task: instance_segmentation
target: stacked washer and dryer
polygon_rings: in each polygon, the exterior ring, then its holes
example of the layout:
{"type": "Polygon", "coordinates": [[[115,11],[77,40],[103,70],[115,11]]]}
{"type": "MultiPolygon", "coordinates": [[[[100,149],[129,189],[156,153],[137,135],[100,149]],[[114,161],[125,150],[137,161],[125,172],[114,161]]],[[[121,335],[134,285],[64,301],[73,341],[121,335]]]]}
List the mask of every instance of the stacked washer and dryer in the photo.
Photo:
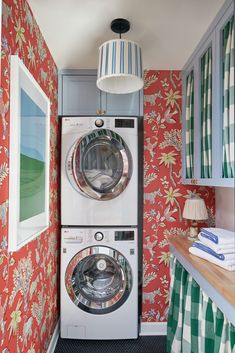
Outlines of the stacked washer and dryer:
{"type": "Polygon", "coordinates": [[[61,200],[61,213],[62,221],[61,244],[61,338],[90,339],[124,339],[137,338],[138,334],[138,197],[138,118],[92,117],[62,117],[61,200]]]}

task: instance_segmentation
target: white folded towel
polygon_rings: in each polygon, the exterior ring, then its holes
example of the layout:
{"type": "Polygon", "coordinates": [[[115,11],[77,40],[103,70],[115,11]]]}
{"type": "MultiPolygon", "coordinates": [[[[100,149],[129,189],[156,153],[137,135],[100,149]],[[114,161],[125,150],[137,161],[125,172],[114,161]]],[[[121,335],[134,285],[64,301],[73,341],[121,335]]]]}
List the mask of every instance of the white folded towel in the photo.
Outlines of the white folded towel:
{"type": "Polygon", "coordinates": [[[209,246],[211,249],[217,253],[221,253],[225,254],[230,253],[235,253],[235,242],[229,244],[225,244],[219,245],[215,244],[214,242],[209,239],[202,236],[201,233],[199,233],[198,238],[201,242],[207,246],[209,246]]]}
{"type": "Polygon", "coordinates": [[[195,247],[190,247],[189,250],[190,253],[197,256],[202,258],[223,268],[229,271],[235,271],[235,261],[222,261],[211,255],[195,247]]]}
{"type": "Polygon", "coordinates": [[[229,244],[235,244],[235,232],[234,232],[219,228],[201,228],[201,236],[202,236],[209,239],[216,244],[220,245],[229,244]]]}
{"type": "Polygon", "coordinates": [[[206,252],[222,261],[227,261],[234,260],[235,263],[235,252],[232,252],[225,254],[221,252],[217,252],[212,249],[211,246],[205,245],[203,242],[199,241],[194,241],[191,245],[201,250],[206,252]]]}

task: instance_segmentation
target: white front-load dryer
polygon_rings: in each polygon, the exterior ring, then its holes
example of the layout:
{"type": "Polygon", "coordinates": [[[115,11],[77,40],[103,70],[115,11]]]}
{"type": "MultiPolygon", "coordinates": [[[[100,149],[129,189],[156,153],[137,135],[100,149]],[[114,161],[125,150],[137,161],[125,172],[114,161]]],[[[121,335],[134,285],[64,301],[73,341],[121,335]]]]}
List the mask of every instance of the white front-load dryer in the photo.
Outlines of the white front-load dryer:
{"type": "Polygon", "coordinates": [[[103,117],[62,117],[62,149],[61,172],[61,219],[62,225],[89,226],[133,226],[137,225],[138,205],[138,123],[137,118],[132,117],[124,118],[101,116],[103,117]]]}
{"type": "Polygon", "coordinates": [[[138,263],[137,228],[123,228],[62,228],[61,241],[61,338],[86,339],[133,339],[138,337],[138,263]]]}

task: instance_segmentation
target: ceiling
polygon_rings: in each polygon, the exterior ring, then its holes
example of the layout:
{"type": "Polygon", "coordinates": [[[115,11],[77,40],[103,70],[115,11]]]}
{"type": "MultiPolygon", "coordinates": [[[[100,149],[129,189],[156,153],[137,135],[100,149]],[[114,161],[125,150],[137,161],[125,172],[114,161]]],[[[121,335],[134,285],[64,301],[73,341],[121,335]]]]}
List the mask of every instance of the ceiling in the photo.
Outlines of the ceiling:
{"type": "Polygon", "coordinates": [[[76,69],[93,69],[97,67],[98,59],[98,48],[104,41],[119,37],[111,31],[110,24],[113,19],[120,17],[127,18],[131,24],[131,30],[122,37],[133,40],[142,45],[143,55],[143,69],[181,69],[225,0],[96,0],[28,0],[37,22],[59,69],[71,68],[76,69]]]}

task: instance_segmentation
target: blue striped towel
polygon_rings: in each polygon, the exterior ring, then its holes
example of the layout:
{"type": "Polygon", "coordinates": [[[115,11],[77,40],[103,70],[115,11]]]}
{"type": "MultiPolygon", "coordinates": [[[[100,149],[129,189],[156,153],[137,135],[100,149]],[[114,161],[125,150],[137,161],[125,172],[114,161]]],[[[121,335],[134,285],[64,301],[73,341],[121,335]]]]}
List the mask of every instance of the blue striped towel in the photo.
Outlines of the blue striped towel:
{"type": "Polygon", "coordinates": [[[229,271],[235,271],[235,261],[222,261],[213,256],[198,248],[192,246],[190,247],[189,248],[189,252],[192,254],[204,259],[221,267],[229,271]]]}
{"type": "Polygon", "coordinates": [[[199,233],[198,238],[203,244],[209,247],[214,251],[217,253],[221,253],[226,254],[231,253],[235,253],[235,242],[234,242],[231,244],[215,244],[214,242],[207,238],[202,236],[201,233],[199,233]]]}
{"type": "Polygon", "coordinates": [[[235,253],[231,253],[227,254],[219,253],[216,252],[208,246],[199,241],[196,241],[192,243],[192,246],[197,248],[213,256],[222,261],[235,261],[235,253]]]}
{"type": "Polygon", "coordinates": [[[216,228],[202,228],[201,231],[201,236],[207,238],[216,244],[235,244],[235,232],[229,231],[224,229],[216,228]]]}

